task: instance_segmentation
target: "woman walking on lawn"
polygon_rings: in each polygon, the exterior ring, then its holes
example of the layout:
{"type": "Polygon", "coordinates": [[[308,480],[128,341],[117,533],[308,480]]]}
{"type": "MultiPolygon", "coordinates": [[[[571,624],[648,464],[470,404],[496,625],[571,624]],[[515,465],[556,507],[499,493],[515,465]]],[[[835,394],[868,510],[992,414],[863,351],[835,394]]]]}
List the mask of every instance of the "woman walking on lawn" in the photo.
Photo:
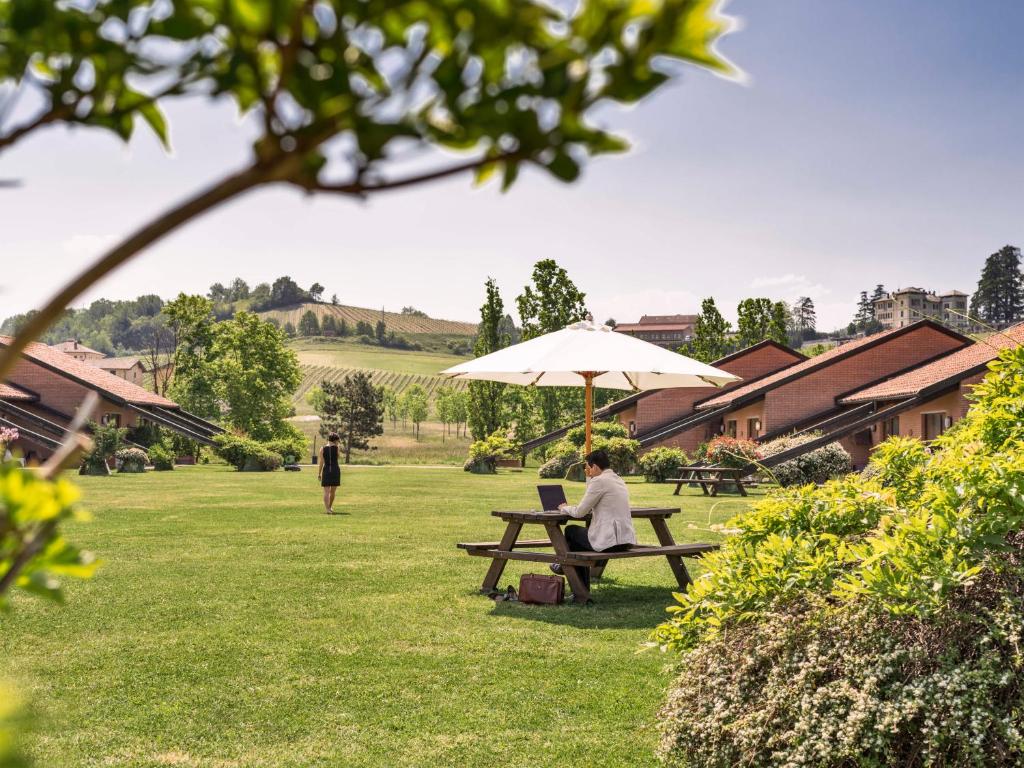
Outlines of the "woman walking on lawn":
{"type": "Polygon", "coordinates": [[[319,478],[323,491],[323,501],[326,514],[334,514],[333,505],[337,488],[340,484],[340,467],[338,462],[339,454],[339,435],[333,432],[328,435],[328,443],[320,448],[319,478]]]}

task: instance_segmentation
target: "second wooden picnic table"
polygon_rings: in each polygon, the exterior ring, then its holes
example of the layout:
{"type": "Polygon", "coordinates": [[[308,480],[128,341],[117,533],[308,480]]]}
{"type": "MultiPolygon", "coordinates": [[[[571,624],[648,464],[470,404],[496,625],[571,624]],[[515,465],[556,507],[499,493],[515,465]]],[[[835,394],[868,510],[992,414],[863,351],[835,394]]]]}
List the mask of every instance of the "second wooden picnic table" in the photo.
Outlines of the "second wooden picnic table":
{"type": "Polygon", "coordinates": [[[632,518],[649,520],[660,545],[634,545],[625,551],[613,552],[571,551],[561,527],[571,521],[589,522],[590,516],[575,518],[563,512],[517,511],[493,511],[492,515],[506,521],[506,529],[500,542],[461,543],[457,546],[473,556],[488,557],[492,559],[480,591],[488,594],[495,590],[508,560],[514,560],[561,564],[572,589],[574,602],[584,603],[590,600],[590,593],[573,566],[592,567],[592,577],[600,577],[604,566],[597,567],[598,561],[634,557],[665,556],[680,588],[684,591],[691,580],[682,558],[697,557],[719,548],[717,544],[700,543],[692,544],[676,544],[666,522],[680,508],[654,508],[642,507],[631,509],[632,518]],[[519,540],[524,525],[543,525],[548,536],[547,540],[519,540]],[[553,552],[525,551],[551,547],[553,552]]]}
{"type": "Polygon", "coordinates": [[[716,496],[722,485],[732,485],[743,497],[748,495],[745,486],[747,482],[741,479],[745,469],[725,467],[691,466],[680,467],[680,477],[672,478],[667,481],[676,484],[673,494],[678,496],[683,485],[695,484],[700,485],[704,495],[716,496]]]}

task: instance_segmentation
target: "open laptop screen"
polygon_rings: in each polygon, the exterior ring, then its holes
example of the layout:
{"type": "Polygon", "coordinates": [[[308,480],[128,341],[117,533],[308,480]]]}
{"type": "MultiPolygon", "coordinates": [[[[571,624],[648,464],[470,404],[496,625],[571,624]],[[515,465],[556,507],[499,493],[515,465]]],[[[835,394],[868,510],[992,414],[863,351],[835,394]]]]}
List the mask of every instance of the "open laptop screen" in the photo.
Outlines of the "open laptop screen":
{"type": "Polygon", "coordinates": [[[562,485],[538,485],[537,487],[543,511],[557,511],[559,506],[568,502],[567,501],[562,485]]]}

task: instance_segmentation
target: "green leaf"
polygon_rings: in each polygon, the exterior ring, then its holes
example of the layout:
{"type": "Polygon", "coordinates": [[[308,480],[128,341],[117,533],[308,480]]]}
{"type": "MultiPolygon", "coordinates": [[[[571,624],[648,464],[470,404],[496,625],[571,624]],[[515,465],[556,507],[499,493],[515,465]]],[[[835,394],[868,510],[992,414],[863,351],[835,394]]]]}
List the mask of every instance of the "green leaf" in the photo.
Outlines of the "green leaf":
{"type": "Polygon", "coordinates": [[[139,113],[157,136],[165,149],[170,149],[168,130],[166,119],[156,102],[146,101],[139,107],[139,113]]]}
{"type": "Polygon", "coordinates": [[[573,182],[579,177],[580,171],[580,166],[570,155],[563,151],[556,153],[553,159],[546,167],[555,177],[567,182],[573,182]]]}

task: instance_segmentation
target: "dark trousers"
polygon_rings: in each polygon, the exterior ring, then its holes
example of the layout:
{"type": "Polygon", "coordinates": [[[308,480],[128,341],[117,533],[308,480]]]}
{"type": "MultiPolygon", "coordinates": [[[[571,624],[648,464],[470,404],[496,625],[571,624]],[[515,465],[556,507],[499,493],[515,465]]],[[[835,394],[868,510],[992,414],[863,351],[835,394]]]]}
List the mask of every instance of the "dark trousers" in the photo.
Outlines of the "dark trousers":
{"type": "MultiPolygon", "coordinates": [[[[564,528],[564,534],[571,551],[595,551],[589,540],[588,529],[580,525],[569,525],[564,528]]],[[[590,567],[574,566],[585,586],[589,589],[590,585],[590,567]]],[[[629,543],[615,546],[603,551],[614,552],[623,551],[629,548],[629,543]]],[[[602,567],[607,564],[607,560],[600,560],[595,562],[595,567],[602,567]]]]}

